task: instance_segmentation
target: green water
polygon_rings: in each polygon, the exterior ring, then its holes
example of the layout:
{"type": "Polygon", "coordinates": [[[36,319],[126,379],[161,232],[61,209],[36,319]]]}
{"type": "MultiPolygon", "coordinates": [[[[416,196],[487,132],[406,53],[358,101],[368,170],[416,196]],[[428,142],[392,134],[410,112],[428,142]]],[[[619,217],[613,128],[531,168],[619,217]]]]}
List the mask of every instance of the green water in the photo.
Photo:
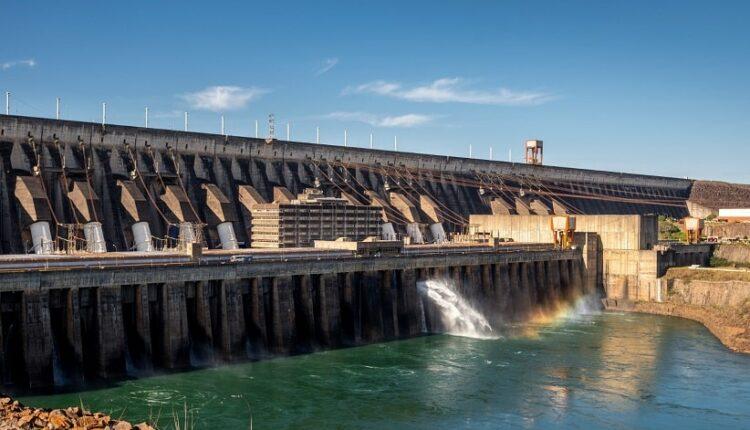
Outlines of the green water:
{"type": "Polygon", "coordinates": [[[750,357],[729,352],[698,323],[674,318],[624,314],[604,314],[571,318],[554,324],[527,327],[526,334],[509,339],[481,340],[450,336],[435,336],[287,358],[126,381],[107,388],[48,396],[25,397],[20,400],[33,406],[62,407],[82,402],[88,407],[138,422],[160,414],[161,427],[170,428],[172,411],[189,406],[199,428],[248,428],[252,411],[254,429],[306,428],[425,429],[567,428],[657,429],[674,428],[750,428],[750,357]]]}

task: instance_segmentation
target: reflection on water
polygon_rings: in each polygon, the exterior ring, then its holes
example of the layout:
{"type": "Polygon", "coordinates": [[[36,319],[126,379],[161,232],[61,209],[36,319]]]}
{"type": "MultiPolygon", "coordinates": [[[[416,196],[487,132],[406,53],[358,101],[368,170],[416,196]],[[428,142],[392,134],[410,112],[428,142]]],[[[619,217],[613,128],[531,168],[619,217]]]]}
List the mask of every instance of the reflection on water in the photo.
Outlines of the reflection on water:
{"type": "Polygon", "coordinates": [[[654,316],[617,314],[575,315],[548,323],[533,324],[534,337],[516,336],[499,339],[474,339],[452,336],[432,336],[409,340],[142,379],[124,382],[114,387],[53,396],[26,397],[21,400],[32,405],[56,407],[78,404],[80,399],[89,407],[138,421],[161,414],[161,424],[168,427],[172,410],[181,410],[186,402],[198,419],[198,428],[248,428],[250,415],[256,428],[415,428],[419,429],[574,428],[656,429],[669,428],[742,428],[750,424],[750,357],[729,352],[701,326],[690,321],[654,316]]]}

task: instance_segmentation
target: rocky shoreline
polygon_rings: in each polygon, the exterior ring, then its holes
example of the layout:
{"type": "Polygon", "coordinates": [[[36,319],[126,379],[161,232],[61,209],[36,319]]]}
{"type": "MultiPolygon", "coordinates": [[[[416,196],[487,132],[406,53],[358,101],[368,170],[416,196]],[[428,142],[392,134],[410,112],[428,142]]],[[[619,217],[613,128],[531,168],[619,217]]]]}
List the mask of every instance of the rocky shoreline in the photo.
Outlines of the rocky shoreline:
{"type": "Polygon", "coordinates": [[[156,430],[151,426],[145,423],[134,425],[125,421],[114,419],[108,415],[85,410],[80,407],[71,407],[64,409],[48,409],[27,407],[7,396],[1,395],[0,400],[0,430],[13,429],[48,429],[55,430],[59,429],[90,430],[156,430]]]}
{"type": "Polygon", "coordinates": [[[734,315],[730,309],[724,309],[669,302],[665,303],[604,299],[603,301],[606,310],[673,316],[693,320],[701,323],[728,348],[736,352],[750,354],[750,321],[740,316],[734,315]]]}

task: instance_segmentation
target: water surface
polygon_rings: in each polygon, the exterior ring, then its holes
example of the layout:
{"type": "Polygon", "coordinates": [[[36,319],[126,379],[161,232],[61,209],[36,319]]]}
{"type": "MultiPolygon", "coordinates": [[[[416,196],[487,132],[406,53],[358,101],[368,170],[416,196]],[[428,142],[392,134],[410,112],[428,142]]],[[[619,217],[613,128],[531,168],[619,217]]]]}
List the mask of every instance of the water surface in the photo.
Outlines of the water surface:
{"type": "Polygon", "coordinates": [[[61,407],[84,403],[87,408],[109,412],[136,422],[160,415],[160,426],[170,428],[173,410],[182,414],[185,403],[196,420],[196,428],[249,428],[251,413],[254,428],[395,429],[600,428],[622,429],[707,428],[750,428],[750,357],[729,352],[702,325],[682,319],[656,316],[607,313],[566,319],[552,324],[524,326],[520,337],[495,339],[476,339],[444,335],[388,343],[126,381],[111,387],[58,395],[25,397],[20,400],[34,406],[61,407]]]}

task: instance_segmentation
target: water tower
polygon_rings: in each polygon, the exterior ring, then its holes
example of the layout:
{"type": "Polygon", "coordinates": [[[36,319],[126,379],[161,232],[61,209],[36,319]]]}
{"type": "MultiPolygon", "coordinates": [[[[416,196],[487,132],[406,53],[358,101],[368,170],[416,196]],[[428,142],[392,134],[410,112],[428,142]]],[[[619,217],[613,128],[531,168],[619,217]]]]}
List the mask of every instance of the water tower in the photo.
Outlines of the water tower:
{"type": "Polygon", "coordinates": [[[543,140],[527,140],[525,143],[525,158],[526,164],[537,165],[543,165],[543,140]]]}

